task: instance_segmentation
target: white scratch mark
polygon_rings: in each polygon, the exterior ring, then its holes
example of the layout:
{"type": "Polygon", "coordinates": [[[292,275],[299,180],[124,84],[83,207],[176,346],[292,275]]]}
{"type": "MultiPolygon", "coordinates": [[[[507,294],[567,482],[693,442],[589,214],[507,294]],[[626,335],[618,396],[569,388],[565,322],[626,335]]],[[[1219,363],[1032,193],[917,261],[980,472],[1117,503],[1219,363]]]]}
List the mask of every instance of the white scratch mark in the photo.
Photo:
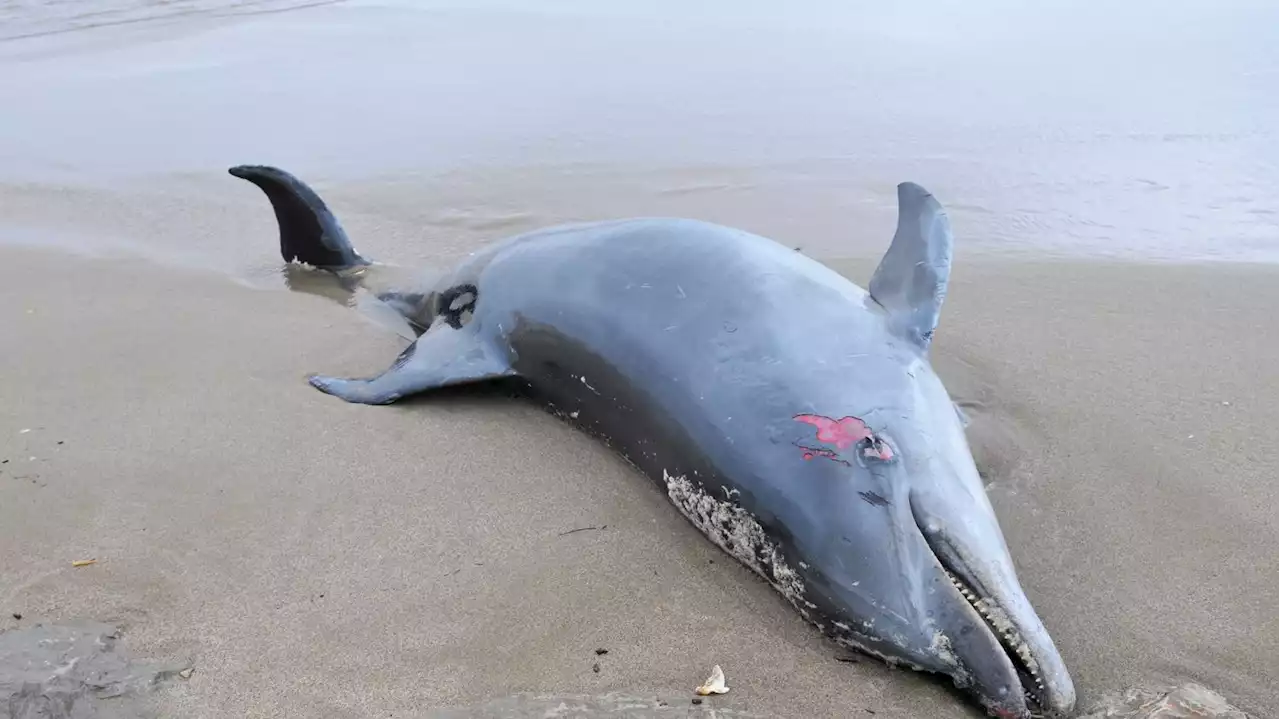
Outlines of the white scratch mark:
{"type": "Polygon", "coordinates": [[[767,581],[807,618],[804,583],[754,517],[744,509],[732,503],[720,500],[706,493],[703,488],[683,476],[673,476],[664,469],[663,474],[669,498],[679,511],[714,543],[767,581]]]}
{"type": "Polygon", "coordinates": [[[932,636],[930,650],[944,662],[956,669],[960,669],[961,666],[958,658],[954,653],[950,639],[940,631],[935,631],[932,636]]]}

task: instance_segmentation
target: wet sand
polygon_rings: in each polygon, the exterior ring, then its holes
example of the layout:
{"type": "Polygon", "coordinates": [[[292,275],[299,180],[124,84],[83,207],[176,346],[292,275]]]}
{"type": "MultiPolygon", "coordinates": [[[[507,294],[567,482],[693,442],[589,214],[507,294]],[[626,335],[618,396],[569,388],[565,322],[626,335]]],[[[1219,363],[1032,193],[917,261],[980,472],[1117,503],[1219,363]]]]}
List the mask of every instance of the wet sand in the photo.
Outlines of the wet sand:
{"type": "MultiPolygon", "coordinates": [[[[357,313],[315,295],[249,288],[213,273],[170,271],[119,259],[75,259],[48,250],[6,249],[0,268],[0,326],[5,327],[0,466],[0,627],[78,616],[123,621],[129,651],[149,659],[194,662],[196,674],[157,696],[159,716],[426,716],[431,707],[466,706],[518,693],[682,695],[720,662],[733,690],[712,704],[781,717],[851,716],[866,708],[888,717],[973,715],[944,686],[870,662],[847,664],[767,586],[708,543],[667,504],[663,494],[605,449],[530,405],[496,395],[363,408],[333,401],[305,385],[305,372],[363,373],[383,366],[401,342],[357,313]]],[[[1083,704],[1124,686],[1199,680],[1257,716],[1274,716],[1276,689],[1276,268],[973,262],[961,258],[935,351],[943,377],[976,415],[971,436],[1025,585],[1075,675],[1083,704]]],[[[856,262],[841,268],[863,282],[870,266],[856,262]]]]}
{"type": "Polygon", "coordinates": [[[129,654],[196,670],[166,685],[145,707],[156,717],[425,717],[440,707],[515,706],[514,694],[662,697],[681,706],[714,663],[723,665],[733,691],[704,705],[778,717],[976,717],[945,685],[869,661],[846,663],[770,589],[699,535],[648,482],[602,446],[531,406],[502,396],[459,396],[372,409],[345,405],[307,387],[305,373],[361,374],[382,369],[403,342],[359,312],[283,286],[271,212],[258,191],[224,174],[231,164],[270,161],[295,170],[321,190],[363,252],[388,262],[444,264],[501,235],[559,222],[646,214],[691,216],[746,228],[798,246],[864,284],[893,231],[895,182],[919,180],[943,199],[958,234],[954,280],[934,349],[935,365],[975,420],[969,434],[1026,588],[1074,674],[1082,707],[1122,688],[1200,681],[1257,717],[1277,717],[1277,139],[1275,3],[1130,4],[1101,8],[991,0],[929,10],[835,4],[793,12],[768,3],[686,4],[416,0],[97,0],[0,3],[0,447],[0,629],[79,618],[120,623],[129,654]]]}

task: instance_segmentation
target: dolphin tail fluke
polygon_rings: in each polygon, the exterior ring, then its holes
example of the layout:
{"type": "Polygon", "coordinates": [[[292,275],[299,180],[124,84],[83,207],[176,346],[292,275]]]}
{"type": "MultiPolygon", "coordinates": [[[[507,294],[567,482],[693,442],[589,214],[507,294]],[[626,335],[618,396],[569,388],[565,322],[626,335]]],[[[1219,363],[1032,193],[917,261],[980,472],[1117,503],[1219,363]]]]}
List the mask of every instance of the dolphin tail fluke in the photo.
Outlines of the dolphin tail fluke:
{"type": "Polygon", "coordinates": [[[272,205],[279,225],[281,256],[287,262],[296,261],[336,273],[372,264],[355,250],[338,221],[317,193],[291,173],[275,167],[262,165],[240,165],[228,169],[230,174],[253,183],[265,193],[272,205]]]}

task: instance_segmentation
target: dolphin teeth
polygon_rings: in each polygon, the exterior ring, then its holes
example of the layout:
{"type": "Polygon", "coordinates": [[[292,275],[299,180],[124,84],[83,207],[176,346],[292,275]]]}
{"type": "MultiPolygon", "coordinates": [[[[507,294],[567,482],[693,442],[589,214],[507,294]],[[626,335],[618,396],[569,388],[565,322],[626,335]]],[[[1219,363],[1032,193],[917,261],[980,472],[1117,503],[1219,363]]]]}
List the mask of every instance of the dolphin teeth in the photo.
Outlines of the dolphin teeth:
{"type": "MultiPolygon", "coordinates": [[[[1040,696],[1032,691],[1024,689],[1024,693],[1031,704],[1038,704],[1045,691],[1045,684],[1039,673],[1033,656],[1021,637],[1016,627],[1007,626],[1007,618],[997,622],[996,615],[1003,616],[1000,612],[994,611],[1000,607],[992,600],[981,598],[953,573],[944,569],[945,574],[959,592],[985,621],[999,642],[1005,646],[1015,660],[1033,679],[1040,696]],[[997,623],[1006,625],[997,629],[997,623]]],[[[1033,718],[1040,715],[1032,714],[1033,718]]]]}

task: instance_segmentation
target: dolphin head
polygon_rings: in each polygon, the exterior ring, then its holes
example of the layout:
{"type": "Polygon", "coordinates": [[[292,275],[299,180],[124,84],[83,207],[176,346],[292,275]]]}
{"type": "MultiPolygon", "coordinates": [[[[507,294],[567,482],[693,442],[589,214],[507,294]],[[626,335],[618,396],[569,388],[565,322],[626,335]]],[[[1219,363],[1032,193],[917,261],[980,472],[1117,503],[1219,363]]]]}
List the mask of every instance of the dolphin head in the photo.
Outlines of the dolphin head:
{"type": "Polygon", "coordinates": [[[899,185],[899,224],[894,240],[870,283],[867,306],[882,318],[884,331],[849,368],[861,377],[844,391],[837,387],[815,404],[818,414],[794,415],[795,433],[816,490],[803,507],[791,508],[790,525],[807,527],[792,537],[807,588],[800,607],[838,641],[898,664],[946,675],[996,717],[1021,717],[1072,712],[1076,694],[1065,664],[1019,583],[1008,547],[970,452],[961,416],[926,357],[947,285],[952,243],[948,220],[936,200],[916,184],[899,185]]]}
{"type": "Polygon", "coordinates": [[[925,360],[909,351],[862,359],[862,368],[876,377],[876,387],[841,399],[838,393],[822,402],[850,407],[851,414],[793,416],[811,481],[821,486],[804,510],[810,530],[797,540],[812,615],[839,642],[898,664],[947,675],[994,716],[1011,717],[1070,713],[1076,696],[1063,660],[1020,585],[1006,542],[969,450],[962,421],[941,382],[925,360]]]}

